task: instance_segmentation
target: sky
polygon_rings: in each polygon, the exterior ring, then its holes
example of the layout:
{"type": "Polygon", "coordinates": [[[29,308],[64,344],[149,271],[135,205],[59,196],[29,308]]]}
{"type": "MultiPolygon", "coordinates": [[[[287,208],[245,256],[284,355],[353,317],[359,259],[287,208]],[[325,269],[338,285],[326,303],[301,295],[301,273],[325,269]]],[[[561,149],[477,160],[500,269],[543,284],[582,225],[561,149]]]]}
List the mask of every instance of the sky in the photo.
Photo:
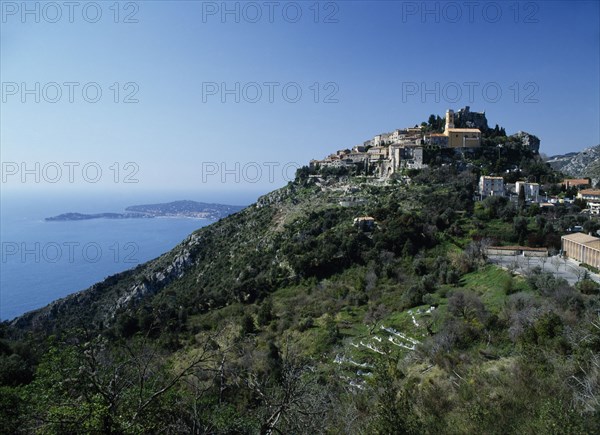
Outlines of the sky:
{"type": "Polygon", "coordinates": [[[290,180],[296,168],[339,149],[348,148],[381,133],[425,122],[429,116],[468,105],[474,111],[485,111],[490,125],[501,124],[509,134],[524,130],[541,137],[541,152],[552,156],[600,144],[600,3],[596,1],[471,2],[333,1],[214,2],[210,1],[67,2],[1,1],[0,70],[2,89],[0,108],[0,148],[2,191],[95,192],[126,193],[192,191],[213,198],[226,191],[268,192],[290,180]]]}

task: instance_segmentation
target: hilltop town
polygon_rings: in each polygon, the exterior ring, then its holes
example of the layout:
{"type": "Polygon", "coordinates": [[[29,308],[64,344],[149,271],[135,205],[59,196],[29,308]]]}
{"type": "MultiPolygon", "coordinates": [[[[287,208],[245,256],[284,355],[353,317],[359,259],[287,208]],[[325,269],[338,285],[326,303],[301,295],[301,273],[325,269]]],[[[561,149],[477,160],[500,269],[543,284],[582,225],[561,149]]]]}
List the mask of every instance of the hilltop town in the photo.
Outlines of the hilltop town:
{"type": "MultiPolygon", "coordinates": [[[[468,105],[456,112],[447,109],[443,131],[439,132],[441,118],[430,117],[429,123],[423,123],[419,126],[400,129],[385,133],[378,134],[366,141],[349,149],[341,149],[321,160],[311,160],[310,165],[312,169],[331,168],[351,168],[380,177],[388,177],[404,169],[420,169],[426,166],[424,155],[426,151],[434,151],[450,149],[460,153],[468,152],[482,146],[482,139],[495,129],[489,129],[485,112],[472,112],[468,105]]],[[[536,153],[539,149],[540,142],[538,138],[525,132],[519,132],[510,138],[536,153]]],[[[495,131],[499,131],[498,125],[495,131]]]]}
{"type": "MultiPolygon", "coordinates": [[[[311,170],[318,173],[329,168],[350,170],[384,180],[410,169],[422,169],[428,166],[426,155],[433,156],[442,154],[464,156],[473,155],[484,146],[484,141],[494,137],[502,139],[494,142],[486,149],[493,148],[498,150],[497,160],[501,160],[500,155],[502,151],[515,146],[538,155],[541,140],[530,133],[520,131],[511,136],[506,136],[504,130],[496,125],[495,130],[489,127],[485,112],[474,112],[467,106],[456,112],[448,108],[444,119],[431,115],[429,122],[420,125],[378,134],[366,141],[349,149],[341,149],[321,160],[311,160],[310,165],[311,170]]],[[[490,196],[505,196],[516,202],[520,200],[527,204],[536,203],[543,207],[552,207],[559,203],[573,203],[577,198],[585,213],[600,215],[600,190],[591,188],[595,185],[592,180],[587,178],[566,179],[560,184],[547,182],[545,187],[543,179],[514,179],[519,173],[518,164],[494,176],[482,174],[478,183],[477,199],[482,200],[490,196]]]]}
{"type": "MultiPolygon", "coordinates": [[[[456,160],[473,161],[476,154],[483,156],[488,152],[487,166],[468,163],[478,174],[479,180],[475,193],[474,201],[484,201],[490,197],[499,198],[522,209],[535,206],[540,210],[563,205],[577,213],[586,214],[591,218],[600,215],[600,190],[591,178],[561,178],[559,173],[551,176],[526,174],[521,171],[520,153],[526,151],[543,167],[548,168],[539,155],[540,140],[536,136],[521,131],[509,137],[498,125],[493,129],[489,128],[485,112],[471,112],[467,106],[455,112],[450,109],[446,111],[443,131],[439,132],[442,119],[431,114],[429,122],[417,126],[379,134],[359,145],[338,151],[321,160],[312,160],[309,166],[317,179],[331,168],[344,172],[366,175],[384,181],[392,177],[410,182],[407,170],[418,170],[428,167],[426,153],[433,160],[443,154],[456,160]],[[504,159],[503,165],[497,164],[504,158],[500,155],[510,148],[520,149],[511,159],[504,159]],[[396,173],[403,177],[393,177],[396,173]]],[[[584,227],[575,225],[568,230],[572,233],[562,237],[562,252],[564,256],[600,268],[600,239],[592,235],[580,234],[584,227]]],[[[547,248],[513,247],[491,247],[488,253],[504,256],[517,251],[527,256],[548,256],[547,248]]],[[[359,216],[354,219],[354,225],[364,231],[372,231],[376,223],[372,216],[359,216]]],[[[344,199],[339,205],[357,204],[361,201],[344,199]]]]}

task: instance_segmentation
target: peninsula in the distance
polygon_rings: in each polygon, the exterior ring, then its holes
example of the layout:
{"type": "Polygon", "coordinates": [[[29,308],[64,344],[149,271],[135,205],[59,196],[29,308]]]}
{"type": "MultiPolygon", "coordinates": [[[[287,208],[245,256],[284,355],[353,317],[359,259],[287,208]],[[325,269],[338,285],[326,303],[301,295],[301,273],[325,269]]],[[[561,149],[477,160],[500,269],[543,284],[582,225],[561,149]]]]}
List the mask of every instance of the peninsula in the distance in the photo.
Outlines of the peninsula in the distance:
{"type": "Polygon", "coordinates": [[[51,217],[44,218],[47,221],[73,221],[97,219],[122,219],[143,218],[166,217],[184,217],[204,219],[217,220],[239,211],[245,207],[239,206],[199,202],[188,200],[181,200],[168,203],[137,205],[130,206],[126,208],[124,213],[101,213],[87,214],[70,212],[51,217]]]}

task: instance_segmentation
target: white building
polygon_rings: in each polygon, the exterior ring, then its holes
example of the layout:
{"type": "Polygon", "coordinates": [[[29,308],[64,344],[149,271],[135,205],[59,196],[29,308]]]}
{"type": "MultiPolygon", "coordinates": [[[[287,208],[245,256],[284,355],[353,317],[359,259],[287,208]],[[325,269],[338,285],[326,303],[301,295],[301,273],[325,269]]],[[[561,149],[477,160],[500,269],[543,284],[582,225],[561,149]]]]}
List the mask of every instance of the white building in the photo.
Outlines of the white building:
{"type": "Polygon", "coordinates": [[[505,190],[504,181],[503,177],[481,176],[479,183],[479,192],[482,197],[491,196],[502,196],[505,194],[505,190]]]}
{"type": "Polygon", "coordinates": [[[376,147],[386,145],[390,140],[390,136],[392,136],[388,133],[382,133],[382,134],[374,136],[374,137],[371,142],[372,146],[376,147]]]}
{"type": "Polygon", "coordinates": [[[586,201],[587,203],[587,209],[593,214],[600,214],[600,189],[584,189],[578,193],[577,197],[586,201]]]}
{"type": "Polygon", "coordinates": [[[407,136],[407,130],[397,129],[390,134],[389,139],[390,140],[392,144],[398,143],[404,138],[407,136]]]}
{"type": "Polygon", "coordinates": [[[583,199],[587,201],[592,201],[599,202],[600,200],[600,189],[584,189],[586,190],[581,190],[577,195],[578,198],[583,199]]]}
{"type": "Polygon", "coordinates": [[[517,195],[520,195],[521,189],[522,187],[524,190],[525,198],[527,202],[528,201],[538,202],[539,194],[539,183],[531,183],[523,181],[517,181],[515,186],[517,195]]]}
{"type": "Polygon", "coordinates": [[[596,202],[589,202],[587,203],[587,207],[590,211],[591,214],[600,215],[600,201],[596,202]]]}

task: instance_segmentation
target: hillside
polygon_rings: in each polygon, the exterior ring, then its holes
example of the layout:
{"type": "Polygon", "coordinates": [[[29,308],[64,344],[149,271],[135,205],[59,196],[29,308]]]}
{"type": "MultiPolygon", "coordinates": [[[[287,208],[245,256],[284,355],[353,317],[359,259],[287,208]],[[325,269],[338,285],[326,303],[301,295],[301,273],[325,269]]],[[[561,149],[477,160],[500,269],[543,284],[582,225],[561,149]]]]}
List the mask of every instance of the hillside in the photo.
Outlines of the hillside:
{"type": "MultiPolygon", "coordinates": [[[[139,302],[172,287],[182,304],[199,312],[226,305],[232,302],[250,302],[263,297],[273,288],[307,275],[319,276],[334,273],[336,269],[352,263],[360,254],[351,250],[352,245],[366,236],[353,230],[353,234],[339,233],[337,237],[348,245],[345,251],[324,253],[321,259],[315,251],[304,252],[306,259],[300,257],[293,225],[298,224],[313,226],[312,220],[322,220],[325,215],[332,225],[339,225],[346,231],[351,230],[354,215],[367,213],[377,207],[382,199],[378,193],[387,191],[403,197],[406,207],[416,208],[420,198],[419,189],[414,189],[414,195],[409,196],[403,189],[367,184],[358,179],[342,177],[342,181],[322,180],[293,184],[260,198],[257,203],[236,214],[192,234],[170,252],[133,270],[116,275],[86,290],[54,302],[47,307],[26,314],[14,320],[13,325],[22,330],[33,330],[41,332],[56,332],[81,323],[91,324],[99,328],[111,327],[120,312],[136,308],[139,302]],[[337,204],[348,196],[360,197],[360,207],[342,208],[337,204]],[[192,296],[195,301],[184,301],[192,296]]],[[[312,232],[320,233],[321,229],[317,226],[312,232]]],[[[317,247],[313,239],[313,248],[317,247]]]]}
{"type": "Polygon", "coordinates": [[[570,153],[563,155],[551,156],[547,162],[556,170],[570,176],[579,178],[584,177],[592,179],[592,185],[597,185],[600,181],[600,145],[588,148],[578,153],[570,153]]]}
{"type": "Polygon", "coordinates": [[[600,428],[597,398],[600,393],[600,336],[596,323],[600,299],[597,286],[585,279],[575,287],[538,270],[521,277],[486,263],[484,248],[489,242],[558,248],[563,230],[589,219],[561,205],[554,209],[524,208],[496,196],[477,203],[473,199],[481,169],[518,165],[523,176],[552,172],[528,151],[502,150],[502,165],[486,156],[501,156],[494,148],[467,156],[432,156],[430,167],[386,179],[301,169],[292,183],[263,197],[252,205],[194,233],[167,254],[0,326],[0,424],[9,433],[398,433],[596,433],[600,428]],[[353,220],[364,215],[375,218],[374,228],[356,227],[353,220]]]}

